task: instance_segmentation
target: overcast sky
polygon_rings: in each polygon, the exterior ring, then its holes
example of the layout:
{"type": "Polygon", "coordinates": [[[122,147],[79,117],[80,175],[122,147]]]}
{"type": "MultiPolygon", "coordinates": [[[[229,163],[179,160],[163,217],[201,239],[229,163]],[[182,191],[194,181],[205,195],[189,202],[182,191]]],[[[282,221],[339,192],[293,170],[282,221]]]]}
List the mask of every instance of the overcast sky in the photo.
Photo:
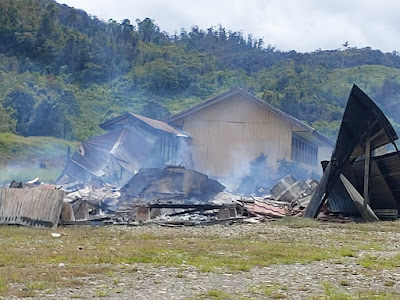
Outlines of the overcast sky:
{"type": "Polygon", "coordinates": [[[257,38],[262,38],[267,46],[269,44],[282,51],[295,50],[301,52],[343,48],[342,44],[347,40],[350,47],[369,47],[387,52],[400,51],[400,19],[398,15],[400,7],[400,2],[393,0],[248,0],[107,0],[57,0],[57,1],[83,10],[104,20],[113,19],[119,21],[129,19],[133,25],[136,19],[143,19],[148,17],[154,20],[161,30],[173,34],[184,28],[189,32],[192,26],[197,25],[204,30],[212,26],[223,25],[227,30],[242,31],[245,37],[250,34],[257,38]]]}

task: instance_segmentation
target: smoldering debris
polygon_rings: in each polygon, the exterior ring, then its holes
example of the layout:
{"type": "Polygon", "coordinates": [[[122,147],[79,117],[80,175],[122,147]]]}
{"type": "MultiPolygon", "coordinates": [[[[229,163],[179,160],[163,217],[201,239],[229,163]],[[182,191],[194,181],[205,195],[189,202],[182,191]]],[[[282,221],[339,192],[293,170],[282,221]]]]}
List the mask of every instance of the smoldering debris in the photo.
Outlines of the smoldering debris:
{"type": "Polygon", "coordinates": [[[191,166],[189,146],[191,138],[189,134],[164,122],[144,117],[140,115],[125,112],[120,116],[98,125],[107,133],[100,136],[96,136],[82,142],[80,149],[71,156],[57,181],[57,185],[62,185],[65,190],[73,191],[78,188],[82,188],[89,184],[100,186],[105,182],[121,188],[139,169],[146,167],[157,167],[169,164],[183,164],[187,166],[191,166]]]}
{"type": "MultiPolygon", "coordinates": [[[[96,190],[92,191],[88,186],[81,190],[67,194],[68,201],[74,205],[78,202],[85,201],[91,205],[88,215],[92,212],[98,216],[94,207],[101,208],[101,213],[109,216],[114,224],[129,225],[134,225],[140,222],[147,222],[151,220],[155,222],[160,222],[166,220],[172,221],[172,216],[176,221],[178,215],[180,220],[186,219],[188,221],[195,218],[203,220],[210,219],[221,206],[212,202],[213,199],[223,191],[226,188],[218,182],[209,178],[205,174],[178,166],[170,166],[163,168],[148,168],[140,169],[122,188],[104,189],[102,191],[96,190]]],[[[68,222],[74,221],[72,217],[68,222]]],[[[68,211],[74,211],[73,207],[68,211]]]]}
{"type": "Polygon", "coordinates": [[[282,218],[288,215],[300,215],[306,205],[304,199],[309,200],[311,192],[315,186],[315,181],[299,182],[290,176],[294,184],[288,187],[289,193],[294,194],[298,192],[298,186],[302,187],[301,192],[291,199],[275,199],[271,196],[267,197],[246,197],[226,192],[224,186],[202,173],[179,166],[170,166],[163,168],[148,168],[142,169],[124,186],[118,189],[109,185],[99,189],[93,190],[88,186],[83,189],[66,194],[63,211],[60,224],[109,224],[135,226],[145,224],[156,224],[166,226],[182,226],[209,225],[221,223],[250,222],[258,222],[282,218]],[[75,216],[79,212],[79,217],[75,216]]]}
{"type": "Polygon", "coordinates": [[[167,201],[171,199],[175,201],[192,202],[206,202],[214,196],[226,188],[217,181],[209,178],[205,174],[178,166],[169,166],[163,169],[155,168],[149,168],[141,169],[126,185],[121,188],[122,200],[138,202],[142,202],[167,201]]]}
{"type": "MultiPolygon", "coordinates": [[[[11,185],[15,188],[7,188],[7,192],[11,190],[17,191],[24,196],[24,203],[28,203],[29,210],[25,210],[24,220],[31,220],[31,222],[3,222],[3,224],[18,224],[32,226],[81,225],[99,226],[104,225],[116,225],[135,226],[149,224],[157,224],[161,226],[204,226],[223,223],[255,223],[269,221],[291,216],[301,216],[310,201],[312,193],[318,183],[314,180],[298,181],[291,175],[285,177],[276,183],[271,190],[271,195],[263,197],[244,196],[227,192],[222,184],[202,173],[179,166],[170,166],[163,168],[148,168],[142,169],[129,180],[127,184],[120,188],[105,183],[99,187],[88,184],[82,188],[72,191],[63,191],[63,187],[42,183],[37,179],[24,183],[15,181],[11,185]],[[58,198],[51,194],[57,204],[44,209],[40,203],[36,201],[37,190],[46,190],[58,194],[58,198]],[[43,214],[47,215],[52,218],[50,223],[43,214]],[[37,216],[37,211],[43,212],[37,216]]],[[[0,220],[17,220],[10,211],[10,204],[7,193],[3,189],[0,200],[0,220]]]]}
{"type": "MultiPolygon", "coordinates": [[[[288,216],[299,216],[344,222],[363,219],[370,221],[382,219],[397,219],[400,211],[400,196],[398,188],[400,181],[400,154],[394,142],[398,137],[389,121],[371,99],[355,86],[351,92],[335,148],[330,161],[323,165],[324,172],[320,183],[312,179],[298,180],[285,169],[283,178],[273,181],[265,168],[267,156],[261,155],[251,164],[249,176],[244,177],[236,192],[229,193],[221,183],[210,178],[205,174],[180,166],[173,165],[161,167],[170,164],[175,164],[183,148],[179,144],[190,146],[191,138],[181,131],[165,123],[131,114],[125,114],[101,125],[109,132],[102,136],[93,138],[83,143],[81,150],[72,157],[58,182],[58,186],[42,183],[37,179],[27,182],[14,182],[0,191],[0,224],[16,224],[41,227],[54,227],[58,224],[69,225],[121,225],[134,226],[146,224],[156,224],[166,226],[188,226],[243,222],[252,223],[278,219],[288,216]],[[390,142],[397,152],[386,153],[385,148],[390,142]]],[[[304,176],[305,172],[294,174],[304,176]]]]}

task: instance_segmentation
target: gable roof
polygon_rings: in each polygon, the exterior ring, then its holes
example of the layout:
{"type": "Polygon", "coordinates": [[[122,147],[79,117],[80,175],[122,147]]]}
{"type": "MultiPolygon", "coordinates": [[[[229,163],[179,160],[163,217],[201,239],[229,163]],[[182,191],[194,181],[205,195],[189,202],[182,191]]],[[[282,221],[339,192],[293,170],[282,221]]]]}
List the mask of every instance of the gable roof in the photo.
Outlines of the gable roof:
{"type": "Polygon", "coordinates": [[[132,113],[126,112],[121,115],[117,117],[100,124],[98,125],[104,130],[109,130],[121,126],[125,125],[127,121],[130,121],[144,125],[150,126],[151,128],[156,130],[165,132],[184,137],[190,137],[190,135],[185,132],[174,127],[167,123],[132,113]]]}
{"type": "Polygon", "coordinates": [[[333,147],[335,144],[333,141],[310,126],[306,124],[294,117],[286,113],[266,102],[256,97],[238,86],[229,90],[210,99],[200,103],[176,114],[168,117],[163,120],[168,123],[174,122],[196,112],[204,109],[228,98],[234,95],[238,94],[265,108],[270,111],[283,118],[289,122],[300,127],[318,139],[327,144],[333,147]]]}

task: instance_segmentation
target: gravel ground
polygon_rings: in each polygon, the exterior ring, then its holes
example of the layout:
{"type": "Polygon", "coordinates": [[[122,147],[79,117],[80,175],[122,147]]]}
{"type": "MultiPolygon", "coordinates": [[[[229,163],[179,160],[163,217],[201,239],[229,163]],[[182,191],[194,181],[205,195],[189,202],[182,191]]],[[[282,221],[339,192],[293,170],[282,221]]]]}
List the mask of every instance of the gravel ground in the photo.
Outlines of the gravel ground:
{"type": "Polygon", "coordinates": [[[102,299],[146,299],[150,300],[163,299],[213,299],[212,294],[208,295],[210,290],[218,290],[231,296],[225,299],[272,299],[276,298],[297,299],[311,299],[325,294],[321,284],[328,282],[348,293],[357,295],[357,291],[387,290],[386,282],[394,282],[390,290],[399,291],[400,274],[387,271],[381,271],[374,274],[364,275],[360,266],[350,262],[343,265],[324,263],[300,265],[278,265],[262,268],[255,268],[250,271],[236,274],[225,274],[199,273],[195,269],[188,267],[184,269],[142,266],[137,266],[137,272],[130,274],[116,274],[114,278],[82,278],[87,284],[75,288],[61,289],[52,294],[38,294],[39,298],[67,299],[76,298],[81,298],[85,299],[102,297],[102,299]],[[269,286],[276,287],[269,295],[264,293],[264,289],[269,286]]]}
{"type": "MultiPolygon", "coordinates": [[[[199,272],[196,268],[186,265],[184,261],[181,266],[177,268],[154,266],[143,264],[128,265],[122,264],[118,266],[118,271],[111,274],[82,278],[76,278],[83,284],[50,291],[38,291],[36,299],[70,299],[74,298],[91,299],[95,298],[110,299],[250,299],[354,299],[329,296],[328,286],[332,287],[334,293],[343,293],[351,295],[357,299],[386,299],[386,295],[381,298],[363,298],[357,295],[368,292],[395,293],[389,299],[400,299],[400,268],[388,270],[375,270],[367,269],[358,264],[356,257],[346,257],[339,263],[335,261],[320,261],[307,264],[273,265],[266,267],[256,267],[247,272],[241,272],[232,274],[199,272]]],[[[163,233],[173,234],[177,232],[183,232],[195,235],[213,234],[219,236],[238,236],[251,233],[257,238],[270,238],[275,235],[294,235],[306,240],[316,233],[325,234],[341,234],[344,229],[336,228],[291,228],[287,226],[273,226],[266,224],[255,224],[247,225],[222,226],[167,228],[163,227],[147,226],[128,228],[116,227],[109,230],[132,230],[138,233],[152,232],[157,230],[163,233]]],[[[396,242],[400,239],[399,233],[394,232],[384,232],[388,244],[384,252],[377,255],[394,255],[398,253],[396,242]]],[[[359,255],[371,254],[369,249],[359,255]]]]}

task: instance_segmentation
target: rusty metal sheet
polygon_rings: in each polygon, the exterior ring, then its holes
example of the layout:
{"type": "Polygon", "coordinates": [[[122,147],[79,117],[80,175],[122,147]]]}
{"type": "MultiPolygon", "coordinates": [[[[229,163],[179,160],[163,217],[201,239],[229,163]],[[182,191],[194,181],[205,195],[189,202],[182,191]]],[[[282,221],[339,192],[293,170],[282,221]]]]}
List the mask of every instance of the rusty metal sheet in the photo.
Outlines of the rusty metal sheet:
{"type": "Polygon", "coordinates": [[[33,188],[26,188],[22,189],[8,188],[3,188],[1,192],[0,205],[0,224],[12,224],[39,227],[57,227],[60,217],[64,195],[64,191],[53,189],[44,189],[37,187],[33,188]]]}
{"type": "Polygon", "coordinates": [[[284,205],[277,206],[258,201],[257,200],[253,203],[248,203],[244,204],[244,208],[250,212],[256,214],[275,217],[285,217],[286,215],[286,209],[284,205]]]}

